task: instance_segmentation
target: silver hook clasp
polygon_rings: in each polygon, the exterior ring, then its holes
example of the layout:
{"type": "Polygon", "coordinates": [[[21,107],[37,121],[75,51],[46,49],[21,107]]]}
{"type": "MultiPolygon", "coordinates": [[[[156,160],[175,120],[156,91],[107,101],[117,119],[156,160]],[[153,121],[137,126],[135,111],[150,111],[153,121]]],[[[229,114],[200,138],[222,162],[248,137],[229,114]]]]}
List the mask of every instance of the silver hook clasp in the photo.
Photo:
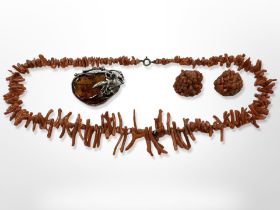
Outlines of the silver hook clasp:
{"type": "Polygon", "coordinates": [[[144,66],[148,66],[151,65],[152,62],[146,55],[145,59],[139,61],[142,62],[144,66]]]}

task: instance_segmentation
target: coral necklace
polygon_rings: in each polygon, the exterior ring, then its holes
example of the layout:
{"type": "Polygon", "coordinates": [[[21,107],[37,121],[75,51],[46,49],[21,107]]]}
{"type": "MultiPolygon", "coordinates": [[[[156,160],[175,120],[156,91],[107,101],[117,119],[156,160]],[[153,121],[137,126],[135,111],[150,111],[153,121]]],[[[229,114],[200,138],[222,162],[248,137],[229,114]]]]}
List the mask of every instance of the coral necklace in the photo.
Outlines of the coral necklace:
{"type": "Polygon", "coordinates": [[[37,126],[47,131],[47,137],[50,138],[54,128],[62,128],[60,139],[67,133],[72,141],[72,147],[76,142],[76,136],[79,135],[85,146],[95,148],[100,146],[101,137],[103,133],[108,140],[110,136],[120,135],[113,152],[114,155],[119,147],[121,152],[128,150],[133,146],[137,139],[144,138],[147,146],[147,152],[153,156],[152,147],[153,145],[159,154],[166,154],[167,152],[159,141],[162,136],[167,135],[171,136],[174,149],[182,148],[188,150],[191,146],[191,141],[195,141],[194,132],[199,132],[208,133],[211,137],[213,132],[219,130],[221,134],[220,140],[223,141],[223,133],[225,128],[235,128],[250,123],[258,128],[257,120],[264,120],[267,116],[269,112],[268,107],[270,103],[270,94],[272,94],[276,79],[268,79],[265,75],[266,70],[262,69],[262,63],[259,59],[254,66],[250,59],[243,54],[235,56],[223,55],[208,58],[195,59],[191,57],[181,57],[177,56],[171,59],[161,58],[152,61],[146,57],[143,61],[134,57],[129,58],[125,56],[114,58],[86,57],[73,59],[69,58],[56,59],[56,58],[47,59],[42,55],[32,60],[28,60],[23,64],[13,65],[14,71],[9,70],[12,75],[6,78],[9,83],[9,92],[3,96],[6,102],[9,106],[4,114],[10,114],[10,121],[14,120],[15,127],[24,121],[26,129],[32,122],[34,131],[37,126]],[[63,114],[61,109],[58,110],[56,119],[50,117],[55,110],[51,109],[44,115],[40,112],[35,114],[34,113],[22,108],[23,101],[19,99],[26,89],[22,83],[25,80],[22,75],[29,73],[29,69],[44,67],[48,66],[52,68],[64,68],[69,66],[86,68],[93,65],[93,69],[76,75],[81,84],[73,80],[72,86],[74,94],[81,100],[89,104],[97,104],[105,102],[108,98],[115,94],[119,87],[123,82],[123,77],[121,73],[113,70],[109,71],[102,68],[100,65],[110,65],[114,64],[125,65],[137,65],[141,63],[146,66],[153,64],[164,64],[175,63],[194,67],[199,66],[205,66],[209,67],[217,65],[230,67],[233,64],[237,66],[239,70],[244,70],[255,75],[255,83],[258,93],[255,94],[255,100],[245,108],[243,107],[239,110],[232,110],[224,111],[222,118],[218,118],[215,114],[213,123],[196,118],[193,122],[187,118],[183,118],[183,128],[177,126],[175,121],[171,121],[171,117],[169,111],[167,114],[167,120],[165,126],[162,119],[163,110],[159,110],[157,118],[154,118],[155,124],[154,130],[151,125],[144,128],[137,128],[135,110],[133,110],[133,127],[129,128],[123,125],[121,113],[109,113],[108,111],[101,115],[101,124],[92,124],[89,118],[83,122],[79,113],[75,122],[70,122],[69,119],[72,113],[63,114]],[[99,71],[94,73],[100,75],[95,83],[89,85],[96,85],[99,92],[92,93],[92,95],[85,95],[88,91],[82,92],[82,85],[88,84],[91,71],[99,71]],[[129,134],[133,137],[127,142],[129,134]]]}

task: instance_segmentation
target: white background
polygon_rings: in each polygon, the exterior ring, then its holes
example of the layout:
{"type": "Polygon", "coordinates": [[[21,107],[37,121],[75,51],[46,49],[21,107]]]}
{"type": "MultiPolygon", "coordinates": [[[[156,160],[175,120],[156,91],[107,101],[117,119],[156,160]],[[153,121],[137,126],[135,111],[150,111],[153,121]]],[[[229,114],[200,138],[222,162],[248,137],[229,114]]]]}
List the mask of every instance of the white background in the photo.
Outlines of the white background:
{"type": "MultiPolygon", "coordinates": [[[[157,155],[152,159],[147,152],[144,139],[139,140],[131,151],[115,156],[111,156],[118,137],[112,137],[108,142],[104,138],[99,149],[86,149],[80,140],[75,148],[71,148],[71,140],[67,137],[62,140],[58,138],[60,132],[54,132],[51,140],[47,139],[45,131],[38,130],[34,132],[21,126],[17,128],[2,114],[8,106],[0,99],[1,122],[0,131],[0,209],[6,210],[95,209],[273,209],[279,209],[280,179],[280,143],[278,131],[280,97],[279,88],[275,88],[269,116],[265,121],[259,123],[261,128],[257,129],[250,125],[238,129],[225,131],[225,143],[220,143],[218,132],[211,139],[206,135],[198,133],[190,151],[174,152],[170,137],[160,139],[170,154],[161,157],[157,155]]],[[[131,1],[125,0],[81,1],[37,1],[33,0],[19,1],[1,1],[0,12],[0,87],[1,96],[8,91],[5,80],[12,65],[30,59],[42,53],[47,57],[118,56],[125,55],[143,58],[147,55],[152,58],[180,56],[208,57],[225,53],[232,54],[246,53],[254,62],[258,58],[262,59],[269,78],[279,78],[280,20],[279,1],[198,1],[163,0],[159,1],[131,1]]],[[[202,93],[194,98],[183,98],[175,93],[172,86],[182,67],[175,65],[170,65],[165,67],[153,66],[146,68],[142,66],[134,67],[113,66],[123,72],[126,82],[118,93],[105,104],[99,107],[90,107],[79,102],[72,94],[70,86],[73,75],[77,70],[72,69],[55,71],[48,69],[32,71],[26,78],[27,93],[22,97],[25,108],[36,113],[40,111],[45,114],[50,108],[57,109],[61,107],[65,112],[72,111],[75,117],[81,112],[83,120],[90,117],[93,122],[100,123],[100,113],[121,111],[125,125],[132,126],[133,107],[137,112],[138,127],[152,125],[159,109],[170,112],[173,120],[182,127],[182,117],[199,118],[211,121],[213,113],[221,117],[224,110],[237,109],[250,103],[256,90],[253,85],[254,79],[251,74],[240,72],[244,82],[244,87],[240,93],[234,97],[225,98],[216,93],[213,87],[213,82],[225,68],[199,69],[204,76],[202,93]]]]}

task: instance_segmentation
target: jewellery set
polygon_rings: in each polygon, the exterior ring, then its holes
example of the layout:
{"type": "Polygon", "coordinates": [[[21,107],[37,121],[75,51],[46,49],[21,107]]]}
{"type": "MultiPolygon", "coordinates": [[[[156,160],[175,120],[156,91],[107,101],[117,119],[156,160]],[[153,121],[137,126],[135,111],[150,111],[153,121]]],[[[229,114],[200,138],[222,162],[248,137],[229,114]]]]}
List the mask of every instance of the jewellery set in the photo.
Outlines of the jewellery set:
{"type": "Polygon", "coordinates": [[[61,129],[60,138],[65,135],[69,136],[72,142],[73,147],[76,143],[78,135],[85,146],[95,148],[99,147],[102,139],[102,134],[107,140],[112,136],[119,135],[113,152],[114,156],[118,150],[122,153],[133,147],[139,139],[144,139],[146,143],[146,149],[149,154],[153,156],[155,149],[159,155],[168,153],[159,139],[165,135],[170,135],[174,150],[183,149],[189,150],[191,147],[191,142],[196,140],[194,132],[201,132],[206,133],[211,137],[216,130],[220,132],[220,140],[224,141],[224,129],[229,128],[233,129],[238,128],[246,124],[251,124],[258,128],[257,121],[265,119],[269,113],[270,95],[272,94],[276,79],[270,79],[265,75],[267,70],[263,69],[261,60],[257,60],[255,64],[244,54],[234,56],[226,54],[217,56],[197,58],[176,56],[173,58],[140,59],[133,57],[122,56],[116,58],[108,57],[104,58],[96,57],[69,58],[65,57],[60,59],[54,58],[49,59],[42,55],[39,56],[22,64],[18,63],[12,66],[13,70],[8,71],[12,74],[6,78],[9,87],[8,92],[3,97],[8,106],[5,114],[10,115],[10,119],[16,127],[23,122],[25,127],[32,126],[33,131],[38,128],[46,130],[48,139],[51,137],[53,129],[61,129]],[[176,122],[171,120],[171,116],[168,111],[166,122],[163,121],[163,112],[160,108],[154,119],[154,126],[148,125],[143,128],[138,128],[136,120],[136,113],[133,109],[133,126],[129,127],[123,124],[121,113],[111,113],[107,111],[94,119],[94,123],[89,119],[83,120],[80,114],[75,117],[75,121],[71,122],[70,119],[72,112],[65,113],[59,108],[56,113],[52,108],[45,114],[40,112],[34,113],[23,108],[23,102],[20,97],[26,90],[24,83],[24,75],[29,74],[32,69],[44,67],[50,67],[53,69],[59,69],[69,67],[82,67],[86,70],[75,74],[71,84],[72,91],[76,98],[89,105],[97,106],[104,103],[114,96],[125,82],[123,72],[116,70],[108,70],[103,66],[114,65],[134,66],[141,64],[145,66],[154,65],[166,65],[175,63],[179,65],[193,67],[189,70],[181,70],[180,74],[174,79],[173,87],[176,93],[184,97],[191,97],[197,95],[202,91],[203,85],[203,74],[195,69],[198,66],[210,67],[215,66],[225,66],[229,69],[225,71],[214,81],[214,89],[223,96],[228,97],[235,95],[243,88],[243,81],[238,71],[243,70],[254,75],[255,80],[254,85],[258,91],[254,94],[255,99],[246,107],[237,108],[223,111],[221,116],[213,115],[213,122],[197,118],[191,120],[186,117],[182,118],[183,127],[177,126],[176,122]],[[234,71],[230,68],[233,65],[237,66],[238,70],[234,71]],[[100,124],[96,121],[100,119],[100,124]]]}

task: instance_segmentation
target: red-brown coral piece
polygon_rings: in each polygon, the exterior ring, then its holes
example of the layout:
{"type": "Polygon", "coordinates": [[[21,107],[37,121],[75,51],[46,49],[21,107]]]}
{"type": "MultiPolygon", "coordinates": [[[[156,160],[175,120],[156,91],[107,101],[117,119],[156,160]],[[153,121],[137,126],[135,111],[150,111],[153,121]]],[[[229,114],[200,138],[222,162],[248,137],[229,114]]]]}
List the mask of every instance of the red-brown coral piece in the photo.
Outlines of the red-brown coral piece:
{"type": "Polygon", "coordinates": [[[214,82],[214,86],[216,91],[222,95],[225,96],[231,96],[235,95],[242,89],[243,85],[243,81],[239,73],[231,70],[225,70],[214,82]]]}
{"type": "Polygon", "coordinates": [[[177,76],[173,86],[175,91],[179,94],[183,96],[194,96],[200,93],[202,88],[202,84],[203,76],[199,71],[195,70],[189,71],[191,70],[181,70],[181,71],[180,75],[177,76]]]}

